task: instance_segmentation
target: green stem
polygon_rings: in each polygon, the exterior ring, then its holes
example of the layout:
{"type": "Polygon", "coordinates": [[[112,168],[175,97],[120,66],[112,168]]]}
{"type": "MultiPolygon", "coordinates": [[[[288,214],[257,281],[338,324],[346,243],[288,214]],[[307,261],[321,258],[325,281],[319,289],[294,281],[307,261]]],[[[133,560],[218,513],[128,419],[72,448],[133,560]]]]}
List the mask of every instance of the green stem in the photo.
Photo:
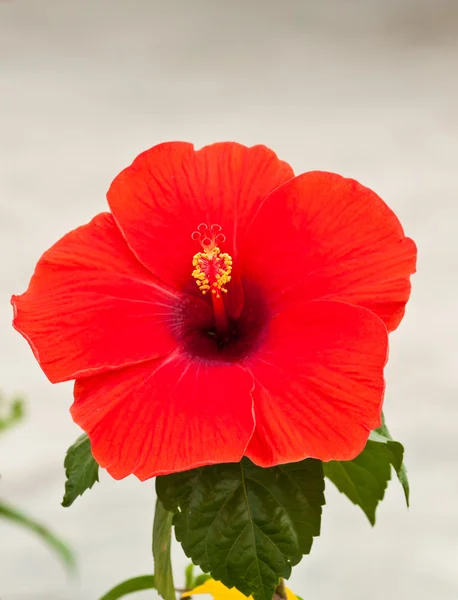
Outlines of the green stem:
{"type": "Polygon", "coordinates": [[[287,598],[284,582],[283,578],[281,578],[274,595],[274,600],[286,600],[287,598]]]}

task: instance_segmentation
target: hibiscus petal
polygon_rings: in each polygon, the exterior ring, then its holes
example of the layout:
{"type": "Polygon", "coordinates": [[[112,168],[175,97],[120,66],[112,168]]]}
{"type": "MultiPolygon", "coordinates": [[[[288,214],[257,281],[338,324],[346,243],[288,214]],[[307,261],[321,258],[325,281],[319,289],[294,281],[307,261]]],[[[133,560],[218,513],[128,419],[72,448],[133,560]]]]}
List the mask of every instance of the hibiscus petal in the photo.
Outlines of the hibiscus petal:
{"type": "Polygon", "coordinates": [[[254,428],[251,391],[253,386],[252,377],[241,367],[234,364],[199,361],[177,351],[166,358],[77,381],[75,385],[75,401],[71,409],[74,420],[88,433],[95,460],[117,480],[134,473],[141,481],[162,474],[185,470],[209,464],[240,461],[254,428]]]}
{"type": "MultiPolygon", "coordinates": [[[[176,345],[173,329],[177,316],[177,304],[181,297],[178,293],[167,289],[152,276],[135,258],[125,242],[110,213],[101,213],[89,223],[67,234],[41,257],[27,291],[20,296],[13,296],[12,301],[15,311],[14,326],[28,341],[39,363],[50,380],[55,382],[77,378],[166,355],[175,349],[176,345]]],[[[193,300],[204,306],[203,301],[193,300]]]]}
{"type": "Polygon", "coordinates": [[[371,430],[379,426],[384,390],[383,368],[386,362],[388,345],[386,328],[381,320],[367,309],[338,302],[315,301],[296,304],[272,320],[264,346],[248,361],[256,384],[253,393],[256,429],[245,454],[258,465],[266,467],[281,463],[293,462],[312,457],[327,461],[332,459],[345,460],[352,459],[363,449],[371,430]]]}
{"type": "Polygon", "coordinates": [[[292,298],[337,300],[369,308],[383,320],[390,331],[395,329],[401,320],[411,291],[409,277],[416,269],[416,248],[414,242],[405,236],[397,217],[375,193],[355,181],[332,173],[310,172],[297,177],[276,190],[263,204],[247,235],[243,251],[243,276],[259,283],[272,303],[278,307],[285,306],[292,298]]]}
{"type": "Polygon", "coordinates": [[[272,151],[263,146],[247,147],[231,142],[214,144],[195,151],[192,144],[181,142],[172,142],[158,145],[139,155],[129,167],[120,173],[113,182],[107,195],[110,208],[131,249],[139,259],[153,274],[174,287],[183,288],[190,279],[192,256],[201,250],[200,245],[190,237],[200,223],[221,225],[227,239],[223,249],[235,258],[238,243],[265,197],[276,188],[294,176],[291,167],[278,159],[272,151]]]}

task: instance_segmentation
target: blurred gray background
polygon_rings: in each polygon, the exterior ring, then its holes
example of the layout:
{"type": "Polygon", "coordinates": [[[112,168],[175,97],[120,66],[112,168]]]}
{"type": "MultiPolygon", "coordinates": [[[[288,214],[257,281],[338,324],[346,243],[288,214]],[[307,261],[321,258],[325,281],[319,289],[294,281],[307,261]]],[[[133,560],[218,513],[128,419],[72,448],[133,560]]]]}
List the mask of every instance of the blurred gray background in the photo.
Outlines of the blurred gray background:
{"type": "MultiPolygon", "coordinates": [[[[113,177],[143,149],[165,140],[191,140],[198,146],[222,139],[269,145],[298,172],[314,169],[332,170],[358,179],[378,192],[398,214],[408,234],[419,243],[419,267],[405,321],[392,338],[385,411],[393,434],[404,443],[412,490],[412,507],[407,512],[398,481],[392,481],[373,530],[359,510],[330,488],[321,534],[312,552],[295,570],[289,585],[306,600],[431,600],[458,599],[458,348],[458,233],[458,1],[437,0],[19,0],[0,3],[0,386],[6,393],[23,392],[28,399],[28,420],[0,440],[0,496],[52,526],[76,549],[79,562],[79,578],[68,580],[56,560],[33,536],[0,522],[0,596],[2,600],[94,600],[124,577],[151,572],[150,541],[154,499],[153,484],[130,479],[117,483],[104,476],[96,487],[67,510],[60,506],[64,482],[62,463],[66,449],[79,433],[67,413],[72,397],[71,384],[52,386],[40,371],[25,341],[11,329],[10,294],[24,291],[39,255],[62,235],[106,208],[104,195],[113,177]]],[[[186,560],[177,546],[174,558],[178,580],[186,560]]],[[[149,598],[147,591],[131,598],[149,598]]]]}

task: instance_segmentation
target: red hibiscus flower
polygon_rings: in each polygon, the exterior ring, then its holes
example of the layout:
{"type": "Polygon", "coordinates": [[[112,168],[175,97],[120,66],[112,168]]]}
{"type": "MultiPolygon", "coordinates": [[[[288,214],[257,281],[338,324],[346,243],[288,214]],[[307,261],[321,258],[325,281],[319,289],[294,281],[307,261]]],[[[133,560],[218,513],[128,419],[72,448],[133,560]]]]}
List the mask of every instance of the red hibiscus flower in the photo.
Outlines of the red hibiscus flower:
{"type": "Polygon", "coordinates": [[[111,213],[98,214],[91,222],[67,234],[41,257],[26,293],[13,297],[15,327],[28,341],[44,372],[53,383],[76,379],[72,417],[89,435],[95,459],[117,479],[133,473],[141,479],[215,463],[238,461],[245,455],[262,467],[314,457],[324,460],[354,458],[363,448],[371,429],[379,426],[384,390],[383,371],[387,356],[387,333],[400,323],[410,292],[409,275],[415,271],[416,249],[412,240],[405,237],[397,217],[375,193],[352,180],[331,173],[311,172],[295,177],[291,168],[263,145],[250,148],[234,143],[214,144],[197,151],[188,143],[164,143],[143,153],[115,179],[107,194],[111,213]]]}

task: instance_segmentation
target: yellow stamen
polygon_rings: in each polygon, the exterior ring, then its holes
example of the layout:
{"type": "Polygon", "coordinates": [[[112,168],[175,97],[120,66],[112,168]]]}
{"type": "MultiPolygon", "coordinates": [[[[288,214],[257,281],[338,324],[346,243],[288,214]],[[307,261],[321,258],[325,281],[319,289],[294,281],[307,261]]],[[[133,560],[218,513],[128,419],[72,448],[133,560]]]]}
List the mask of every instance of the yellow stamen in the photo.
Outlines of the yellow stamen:
{"type": "Polygon", "coordinates": [[[192,275],[195,280],[197,286],[203,295],[211,290],[212,303],[216,328],[220,335],[227,335],[229,325],[220,291],[221,292],[227,293],[226,284],[231,281],[232,263],[233,265],[232,257],[226,253],[222,253],[217,244],[224,242],[226,238],[221,232],[221,226],[216,224],[209,227],[205,224],[201,223],[191,237],[195,240],[200,242],[203,251],[199,252],[193,256],[192,263],[193,268],[192,275]]]}
{"type": "Polygon", "coordinates": [[[218,247],[214,246],[213,248],[197,253],[193,258],[192,264],[195,268],[192,272],[192,276],[196,279],[196,283],[200,290],[204,293],[212,287],[227,293],[225,285],[231,281],[232,263],[231,257],[226,253],[222,253],[218,247]]]}

